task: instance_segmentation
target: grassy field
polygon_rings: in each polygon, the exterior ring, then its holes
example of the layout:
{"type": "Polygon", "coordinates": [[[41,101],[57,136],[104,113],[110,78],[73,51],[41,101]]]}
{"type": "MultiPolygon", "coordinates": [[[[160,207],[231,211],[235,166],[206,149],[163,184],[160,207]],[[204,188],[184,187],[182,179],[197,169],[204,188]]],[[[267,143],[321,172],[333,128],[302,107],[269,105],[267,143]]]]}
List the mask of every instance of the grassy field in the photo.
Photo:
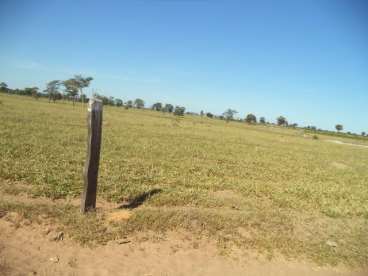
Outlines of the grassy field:
{"type": "MultiPolygon", "coordinates": [[[[145,193],[151,194],[144,203],[133,211],[134,215],[131,219],[114,226],[112,230],[105,227],[103,214],[93,214],[86,217],[79,216],[77,207],[65,206],[56,210],[48,206],[13,202],[0,198],[0,210],[20,210],[27,216],[44,212],[52,216],[70,231],[70,235],[84,242],[94,239],[103,241],[137,231],[151,230],[161,232],[180,228],[215,239],[222,248],[238,247],[255,249],[268,254],[281,253],[287,256],[309,258],[317,262],[333,264],[342,262],[354,265],[368,265],[368,148],[330,143],[328,140],[341,138],[321,136],[316,140],[301,130],[264,126],[252,126],[236,122],[227,122],[206,118],[188,116],[177,118],[170,114],[151,111],[106,107],[104,111],[103,134],[99,181],[98,200],[117,202],[131,201],[145,193]],[[86,231],[81,226],[95,224],[86,231]]],[[[25,193],[38,197],[43,196],[55,199],[80,197],[82,185],[82,171],[86,154],[86,106],[60,102],[53,104],[43,100],[37,101],[27,97],[0,95],[0,174],[2,193],[14,195],[25,193]]]]}

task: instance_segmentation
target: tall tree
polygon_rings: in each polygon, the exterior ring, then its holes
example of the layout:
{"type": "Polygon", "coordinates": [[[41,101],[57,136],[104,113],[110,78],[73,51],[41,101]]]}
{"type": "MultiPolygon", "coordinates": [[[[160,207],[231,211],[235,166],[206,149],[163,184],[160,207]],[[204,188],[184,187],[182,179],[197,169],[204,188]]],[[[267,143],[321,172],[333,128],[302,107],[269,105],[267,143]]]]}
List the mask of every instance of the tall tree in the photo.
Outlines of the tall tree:
{"type": "Polygon", "coordinates": [[[143,108],[145,104],[143,100],[139,98],[137,98],[134,102],[135,107],[139,109],[143,108]]]}
{"type": "Polygon", "coordinates": [[[229,121],[234,119],[234,115],[238,112],[237,111],[229,108],[230,109],[228,109],[223,113],[223,117],[225,118],[228,123],[229,121]]]}
{"type": "Polygon", "coordinates": [[[77,97],[79,88],[79,84],[77,82],[74,78],[72,78],[64,81],[63,80],[63,84],[65,88],[65,93],[67,94],[68,98],[71,98],[74,106],[76,98],[77,97]]]}
{"type": "Polygon", "coordinates": [[[342,131],[343,129],[343,125],[339,124],[338,123],[335,127],[338,132],[342,131]]]}
{"type": "Polygon", "coordinates": [[[8,86],[5,82],[1,82],[0,85],[0,92],[1,92],[5,93],[9,91],[8,86]]]}
{"type": "Polygon", "coordinates": [[[74,78],[76,84],[80,94],[83,103],[85,98],[85,97],[83,93],[83,88],[84,88],[88,87],[93,79],[92,77],[84,77],[81,75],[75,75],[74,78]]]}
{"type": "Polygon", "coordinates": [[[57,94],[59,94],[59,88],[61,84],[62,83],[58,80],[55,80],[48,82],[46,86],[45,92],[48,94],[49,102],[52,100],[54,102],[55,102],[57,98],[57,94]]]}

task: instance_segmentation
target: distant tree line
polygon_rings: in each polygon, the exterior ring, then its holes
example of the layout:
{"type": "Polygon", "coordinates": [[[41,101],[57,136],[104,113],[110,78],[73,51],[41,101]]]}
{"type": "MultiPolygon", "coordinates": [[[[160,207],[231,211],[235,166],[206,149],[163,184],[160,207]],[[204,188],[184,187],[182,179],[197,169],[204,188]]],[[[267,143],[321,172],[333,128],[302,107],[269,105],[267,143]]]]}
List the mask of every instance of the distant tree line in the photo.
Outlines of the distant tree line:
{"type": "MultiPolygon", "coordinates": [[[[19,95],[30,96],[36,99],[42,98],[48,98],[49,102],[55,102],[59,100],[65,100],[72,101],[73,105],[77,102],[87,102],[89,99],[84,93],[83,89],[88,87],[93,80],[93,77],[84,77],[81,75],[75,75],[74,77],[66,80],[54,80],[50,81],[46,84],[46,88],[42,91],[37,87],[27,87],[23,89],[12,89],[4,82],[0,82],[0,93],[5,93],[19,95]]],[[[229,108],[224,111],[221,115],[214,115],[213,113],[201,111],[199,114],[192,112],[185,112],[185,107],[181,106],[175,106],[168,103],[164,104],[160,102],[156,102],[149,108],[152,110],[162,112],[171,113],[178,116],[184,116],[184,114],[224,120],[227,122],[233,121],[240,122],[244,122],[248,124],[275,125],[286,127],[297,128],[299,124],[293,123],[289,123],[285,116],[278,116],[276,119],[276,123],[269,123],[264,116],[257,119],[256,115],[250,113],[246,115],[244,119],[236,119],[235,116],[238,112],[236,110],[229,108]]],[[[145,108],[145,103],[143,99],[138,98],[134,100],[127,100],[125,103],[122,99],[102,95],[98,93],[94,93],[93,96],[102,100],[104,105],[120,107],[127,109],[134,108],[141,109],[145,108]]],[[[330,134],[335,132],[320,129],[315,126],[308,126],[301,128],[313,132],[324,132],[330,134]]],[[[337,132],[336,134],[340,134],[344,128],[342,124],[336,124],[335,128],[337,132]]],[[[346,134],[355,136],[359,134],[347,132],[346,134]]],[[[368,136],[366,132],[361,132],[360,136],[368,136]]]]}
{"type": "Polygon", "coordinates": [[[20,95],[29,96],[38,99],[41,97],[48,98],[50,102],[55,102],[59,100],[69,100],[73,102],[73,105],[76,101],[85,102],[89,100],[83,92],[84,88],[88,87],[93,79],[92,77],[84,77],[81,75],[75,75],[74,77],[63,81],[61,80],[54,80],[50,81],[46,84],[46,88],[42,91],[37,86],[31,87],[27,87],[23,89],[13,89],[9,88],[7,84],[3,82],[0,83],[0,92],[4,93],[20,95]]]}
{"type": "MultiPolygon", "coordinates": [[[[83,89],[89,86],[93,79],[92,77],[84,77],[81,75],[75,75],[74,77],[66,80],[53,80],[46,83],[46,88],[42,91],[37,87],[27,87],[23,89],[12,89],[4,82],[0,82],[0,93],[15,94],[15,95],[30,96],[37,100],[41,97],[48,98],[49,102],[54,102],[61,100],[67,100],[72,101],[73,105],[77,102],[86,102],[90,99],[84,94],[83,89]]],[[[134,100],[129,100],[125,102],[119,98],[105,96],[99,93],[94,93],[93,96],[101,100],[104,105],[120,107],[124,107],[125,109],[134,108],[141,109],[145,108],[145,103],[143,99],[138,98],[134,100]]],[[[152,110],[153,110],[171,113],[178,116],[184,116],[185,112],[185,107],[181,106],[175,106],[168,103],[164,105],[158,102],[152,106],[152,110]]]]}
{"type": "MultiPolygon", "coordinates": [[[[314,126],[299,127],[297,123],[289,123],[286,117],[282,116],[278,116],[276,119],[276,123],[271,123],[267,122],[265,117],[260,117],[258,121],[257,116],[251,113],[246,115],[244,119],[235,118],[235,116],[238,112],[235,110],[230,108],[225,110],[223,114],[219,116],[215,116],[207,112],[207,116],[211,118],[213,117],[218,118],[227,122],[231,121],[238,122],[244,122],[248,124],[271,125],[275,125],[285,127],[294,128],[298,128],[303,129],[314,132],[320,132],[328,134],[336,134],[356,136],[361,135],[359,136],[368,137],[368,134],[364,131],[359,134],[349,132],[341,133],[344,128],[342,124],[335,124],[335,128],[337,132],[330,131],[321,129],[314,126]]],[[[205,112],[201,111],[201,116],[204,116],[205,112]]]]}

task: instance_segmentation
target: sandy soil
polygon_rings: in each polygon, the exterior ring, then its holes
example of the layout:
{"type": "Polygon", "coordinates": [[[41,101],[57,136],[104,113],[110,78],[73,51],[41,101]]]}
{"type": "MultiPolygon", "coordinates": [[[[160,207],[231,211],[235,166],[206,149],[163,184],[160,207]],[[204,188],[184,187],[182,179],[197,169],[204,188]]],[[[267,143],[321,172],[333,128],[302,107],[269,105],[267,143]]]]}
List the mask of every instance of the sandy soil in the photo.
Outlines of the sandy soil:
{"type": "Polygon", "coordinates": [[[141,238],[150,233],[142,233],[142,237],[110,242],[108,245],[92,248],[82,247],[66,237],[62,240],[56,241],[51,241],[43,226],[22,222],[20,227],[3,217],[0,221],[0,275],[127,275],[131,276],[138,275],[151,276],[158,275],[254,275],[363,275],[368,275],[368,271],[351,271],[344,267],[319,267],[314,264],[306,262],[287,261],[281,258],[270,261],[250,253],[233,252],[232,256],[222,256],[214,245],[204,241],[193,240],[188,233],[172,233],[162,239],[155,241],[141,238]]]}

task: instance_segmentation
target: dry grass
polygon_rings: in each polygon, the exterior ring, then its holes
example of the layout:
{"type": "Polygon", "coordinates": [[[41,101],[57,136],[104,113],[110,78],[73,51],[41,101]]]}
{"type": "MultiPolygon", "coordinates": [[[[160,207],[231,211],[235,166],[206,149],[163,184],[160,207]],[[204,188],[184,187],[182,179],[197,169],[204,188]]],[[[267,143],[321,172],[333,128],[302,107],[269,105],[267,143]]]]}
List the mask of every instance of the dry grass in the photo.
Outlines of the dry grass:
{"type": "MultiPolygon", "coordinates": [[[[62,211],[70,215],[63,216],[45,207],[3,202],[1,207],[5,210],[25,208],[30,212],[49,212],[71,231],[77,239],[86,242],[103,234],[106,239],[136,231],[153,230],[163,232],[169,229],[184,228],[199,234],[216,238],[221,246],[237,246],[256,249],[270,253],[277,251],[290,256],[305,256],[321,263],[343,263],[368,265],[368,194],[368,149],[330,143],[325,141],[329,137],[320,135],[318,140],[306,137],[298,130],[264,126],[256,126],[189,116],[179,119],[169,114],[143,110],[127,110],[120,108],[106,107],[104,111],[103,140],[99,182],[99,198],[115,202],[129,201],[156,188],[161,191],[150,195],[134,212],[129,220],[120,222],[111,234],[105,234],[104,216],[93,215],[87,218],[81,217],[75,207],[62,211]],[[81,229],[81,225],[94,224],[90,232],[81,229]],[[333,248],[325,243],[331,239],[339,245],[333,248]]],[[[78,197],[81,191],[83,167],[86,147],[86,107],[81,105],[73,106],[67,103],[50,104],[42,100],[36,101],[26,97],[0,95],[0,120],[2,124],[0,131],[0,177],[8,182],[23,181],[26,187],[4,185],[3,190],[11,195],[26,192],[33,195],[54,198],[78,197]]]]}

